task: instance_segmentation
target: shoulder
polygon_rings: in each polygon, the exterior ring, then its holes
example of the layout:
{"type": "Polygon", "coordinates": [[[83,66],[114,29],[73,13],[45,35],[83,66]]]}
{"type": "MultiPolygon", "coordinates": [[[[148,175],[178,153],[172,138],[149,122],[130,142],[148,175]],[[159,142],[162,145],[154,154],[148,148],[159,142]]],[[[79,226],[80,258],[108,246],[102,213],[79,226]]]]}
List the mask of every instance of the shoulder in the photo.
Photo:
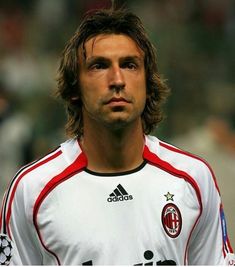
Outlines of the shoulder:
{"type": "Polygon", "coordinates": [[[173,145],[169,143],[162,141],[156,137],[152,136],[146,136],[146,144],[152,153],[156,154],[158,157],[174,165],[175,166],[185,169],[187,169],[187,167],[192,167],[192,166],[196,167],[201,168],[211,169],[208,163],[202,158],[201,157],[184,150],[173,145]]]}
{"type": "Polygon", "coordinates": [[[182,171],[189,175],[197,185],[200,189],[200,191],[207,191],[211,186],[215,188],[219,193],[219,190],[214,173],[212,169],[208,163],[202,158],[187,151],[181,149],[173,145],[166,142],[162,141],[157,138],[153,136],[146,136],[146,144],[151,152],[155,154],[162,160],[167,163],[175,169],[182,171]]]}
{"type": "Polygon", "coordinates": [[[72,165],[76,159],[80,159],[79,155],[83,153],[82,152],[77,140],[75,139],[71,139],[59,145],[58,147],[41,158],[27,165],[22,167],[16,174],[11,181],[8,189],[6,192],[3,205],[3,208],[8,219],[8,222],[11,214],[15,207],[20,207],[31,214],[34,204],[40,193],[54,177],[56,177],[61,173],[72,165]]]}
{"type": "Polygon", "coordinates": [[[79,153],[81,153],[81,150],[76,139],[71,139],[61,144],[55,149],[51,151],[47,154],[31,163],[28,164],[20,169],[12,180],[12,184],[21,183],[28,187],[32,189],[41,185],[45,183],[50,179],[62,171],[68,166],[72,163],[79,153]]]}

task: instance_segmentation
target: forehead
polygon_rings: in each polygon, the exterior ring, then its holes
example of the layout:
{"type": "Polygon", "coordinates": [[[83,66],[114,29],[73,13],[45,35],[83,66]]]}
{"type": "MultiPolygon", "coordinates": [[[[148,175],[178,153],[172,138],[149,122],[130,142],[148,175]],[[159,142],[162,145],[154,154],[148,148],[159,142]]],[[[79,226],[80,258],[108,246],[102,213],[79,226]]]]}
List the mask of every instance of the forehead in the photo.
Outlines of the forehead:
{"type": "Polygon", "coordinates": [[[88,58],[92,56],[96,56],[111,57],[115,55],[116,56],[129,56],[131,55],[140,57],[144,57],[144,53],[142,50],[134,40],[130,37],[126,35],[122,34],[100,34],[89,39],[84,43],[85,57],[88,58]]]}

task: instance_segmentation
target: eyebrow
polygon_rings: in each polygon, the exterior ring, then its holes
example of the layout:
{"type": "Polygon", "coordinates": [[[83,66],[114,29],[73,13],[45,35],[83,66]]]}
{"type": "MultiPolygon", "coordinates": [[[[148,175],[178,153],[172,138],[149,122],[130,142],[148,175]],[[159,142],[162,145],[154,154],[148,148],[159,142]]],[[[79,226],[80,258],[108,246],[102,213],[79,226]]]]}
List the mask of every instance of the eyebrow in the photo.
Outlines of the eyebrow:
{"type": "MultiPolygon", "coordinates": [[[[111,61],[109,58],[101,56],[92,56],[90,57],[85,60],[85,64],[88,65],[92,64],[96,62],[107,62],[107,63],[111,61]]],[[[134,56],[130,55],[127,55],[129,56],[120,57],[119,61],[121,62],[132,61],[139,62],[139,63],[143,62],[143,58],[139,56],[133,55],[134,56]]]]}
{"type": "Polygon", "coordinates": [[[85,60],[85,64],[88,65],[92,64],[96,62],[107,62],[111,61],[107,58],[102,56],[92,56],[90,57],[85,60]]]}
{"type": "Polygon", "coordinates": [[[133,56],[129,56],[123,57],[120,58],[120,61],[135,61],[141,63],[143,61],[143,57],[134,55],[133,56]]]}

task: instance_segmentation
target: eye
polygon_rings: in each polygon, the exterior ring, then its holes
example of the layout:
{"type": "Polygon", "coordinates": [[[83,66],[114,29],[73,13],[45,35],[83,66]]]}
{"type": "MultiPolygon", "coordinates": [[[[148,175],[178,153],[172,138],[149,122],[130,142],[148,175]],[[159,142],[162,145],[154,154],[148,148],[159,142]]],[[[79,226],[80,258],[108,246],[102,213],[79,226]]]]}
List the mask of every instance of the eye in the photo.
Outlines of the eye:
{"type": "Polygon", "coordinates": [[[107,66],[103,63],[96,63],[92,65],[89,67],[89,68],[93,70],[98,70],[107,68],[107,66]]]}
{"type": "Polygon", "coordinates": [[[138,67],[137,64],[135,62],[124,62],[122,67],[125,68],[132,70],[138,69],[136,68],[138,67]]]}

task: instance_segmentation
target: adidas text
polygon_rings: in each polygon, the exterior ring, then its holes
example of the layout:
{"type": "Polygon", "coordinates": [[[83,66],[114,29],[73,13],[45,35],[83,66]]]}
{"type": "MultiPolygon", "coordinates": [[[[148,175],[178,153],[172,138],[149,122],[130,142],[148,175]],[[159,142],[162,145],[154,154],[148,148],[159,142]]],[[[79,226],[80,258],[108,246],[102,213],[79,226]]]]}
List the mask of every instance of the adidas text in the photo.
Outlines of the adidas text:
{"type": "Polygon", "coordinates": [[[132,200],[133,198],[133,196],[131,195],[126,195],[124,196],[118,196],[110,197],[106,200],[109,202],[113,202],[124,201],[132,200]]]}
{"type": "Polygon", "coordinates": [[[110,195],[109,193],[109,196],[107,200],[108,202],[112,202],[125,201],[132,200],[133,198],[133,196],[128,194],[127,192],[121,184],[118,184],[118,185],[110,195]]]}

